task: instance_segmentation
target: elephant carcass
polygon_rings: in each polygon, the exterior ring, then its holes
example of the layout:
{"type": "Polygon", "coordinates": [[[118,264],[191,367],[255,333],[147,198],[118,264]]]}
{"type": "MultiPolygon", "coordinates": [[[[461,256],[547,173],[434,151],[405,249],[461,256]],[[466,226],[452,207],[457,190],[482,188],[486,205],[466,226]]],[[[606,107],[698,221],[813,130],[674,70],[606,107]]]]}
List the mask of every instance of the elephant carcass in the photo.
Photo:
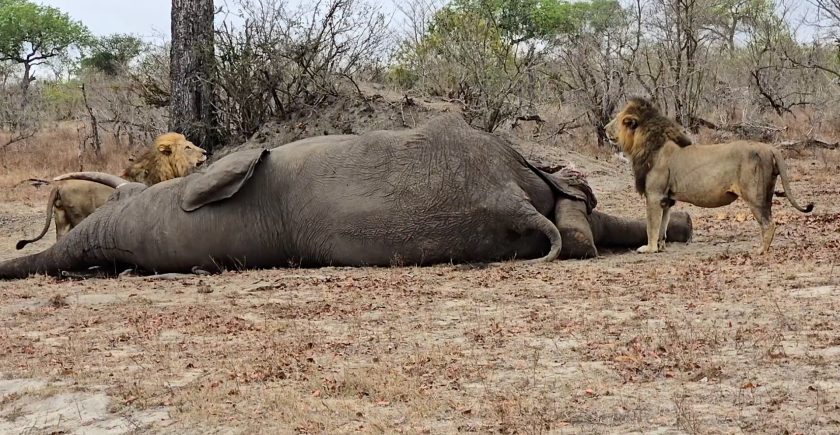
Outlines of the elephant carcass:
{"type": "MultiPolygon", "coordinates": [[[[119,186],[111,200],[52,247],[40,253],[0,263],[0,278],[24,277],[31,273],[56,274],[63,270],[80,270],[93,266],[139,267],[151,272],[179,272],[193,269],[256,268],[296,265],[307,266],[422,265],[446,262],[483,262],[512,259],[554,260],[562,249],[561,232],[570,230],[553,220],[562,214],[557,203],[569,202],[585,211],[584,222],[570,229],[593,233],[586,241],[591,245],[596,241],[592,229],[598,226],[603,215],[591,212],[596,202],[585,183],[568,183],[534,168],[502,138],[471,128],[458,115],[444,115],[416,129],[314,137],[268,150],[241,151],[227,156],[200,173],[150,186],[110,179],[113,187],[119,186]]],[[[637,222],[629,227],[644,239],[644,223],[637,222]]],[[[685,225],[687,218],[674,218],[674,226],[685,225]]]]}

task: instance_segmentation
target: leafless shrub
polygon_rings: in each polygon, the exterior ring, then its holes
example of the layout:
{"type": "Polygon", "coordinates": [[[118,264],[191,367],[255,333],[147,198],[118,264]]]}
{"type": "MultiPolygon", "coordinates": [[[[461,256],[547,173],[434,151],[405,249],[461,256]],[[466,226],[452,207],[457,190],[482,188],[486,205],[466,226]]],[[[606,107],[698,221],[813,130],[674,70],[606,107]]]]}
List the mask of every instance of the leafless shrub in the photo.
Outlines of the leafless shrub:
{"type": "Polygon", "coordinates": [[[146,105],[159,108],[168,108],[170,99],[170,65],[169,58],[170,44],[167,42],[149,46],[135,67],[126,72],[131,82],[131,90],[142,99],[146,105]]]}
{"type": "Polygon", "coordinates": [[[337,0],[319,1],[293,11],[281,0],[239,0],[236,14],[245,22],[237,27],[226,22],[217,31],[217,90],[219,94],[217,109],[222,129],[234,141],[240,141],[254,133],[264,122],[273,117],[286,118],[290,113],[312,110],[324,103],[326,98],[348,89],[357,92],[355,77],[361,70],[377,63],[376,59],[382,52],[387,37],[385,17],[375,5],[356,0],[337,0]]]}
{"type": "Polygon", "coordinates": [[[157,135],[166,129],[166,109],[155,104],[148,104],[146,91],[138,87],[139,83],[134,78],[125,76],[107,77],[101,74],[96,74],[85,77],[91,106],[104,131],[110,133],[117,142],[125,143],[131,146],[147,144],[157,135]]]}
{"type": "Polygon", "coordinates": [[[10,145],[30,138],[39,130],[43,122],[43,102],[38,88],[30,89],[25,102],[19,86],[5,86],[0,86],[0,150],[10,145]]]}
{"type": "Polygon", "coordinates": [[[584,23],[582,27],[573,32],[561,33],[550,43],[550,60],[546,69],[549,81],[557,90],[561,101],[576,102],[594,129],[598,145],[603,147],[607,142],[605,127],[614,114],[619,103],[626,93],[635,65],[635,55],[639,51],[642,14],[642,0],[636,0],[624,8],[615,2],[613,12],[604,12],[610,17],[604,21],[584,23]]]}

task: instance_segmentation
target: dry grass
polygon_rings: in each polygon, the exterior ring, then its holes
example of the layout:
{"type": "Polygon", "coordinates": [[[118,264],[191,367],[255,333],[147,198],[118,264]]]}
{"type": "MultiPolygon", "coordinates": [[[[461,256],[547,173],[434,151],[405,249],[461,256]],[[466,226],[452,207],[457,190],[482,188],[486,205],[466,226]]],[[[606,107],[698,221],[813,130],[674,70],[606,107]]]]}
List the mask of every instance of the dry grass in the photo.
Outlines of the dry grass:
{"type": "MultiPolygon", "coordinates": [[[[79,146],[84,134],[79,132],[79,122],[61,122],[42,130],[31,138],[11,145],[0,150],[0,201],[32,200],[32,196],[26,180],[32,178],[49,180],[63,173],[82,170],[93,170],[119,174],[129,163],[128,158],[138,150],[121,144],[114,139],[113,135],[105,134],[101,136],[103,150],[97,157],[89,147],[81,155],[79,146]]],[[[0,132],[0,143],[5,135],[0,132]]]]}

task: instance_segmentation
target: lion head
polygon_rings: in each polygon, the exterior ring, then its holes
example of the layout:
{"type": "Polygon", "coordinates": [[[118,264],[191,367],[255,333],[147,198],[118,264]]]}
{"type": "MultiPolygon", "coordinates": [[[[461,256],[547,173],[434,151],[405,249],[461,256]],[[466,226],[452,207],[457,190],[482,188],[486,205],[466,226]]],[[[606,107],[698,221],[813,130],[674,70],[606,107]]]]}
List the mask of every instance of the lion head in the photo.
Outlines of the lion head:
{"type": "Polygon", "coordinates": [[[159,136],[148,150],[136,159],[135,163],[128,167],[122,176],[128,180],[151,185],[174,178],[182,177],[189,174],[193,170],[203,164],[207,158],[207,151],[193,144],[182,134],[170,132],[159,136]]]}
{"type": "Polygon", "coordinates": [[[635,97],[628,100],[627,104],[607,125],[605,129],[608,137],[611,141],[616,142],[629,157],[633,164],[636,190],[643,194],[647,175],[652,166],[654,156],[669,140],[681,147],[689,146],[693,143],[678,123],[660,113],[657,107],[644,98],[635,97]]]}

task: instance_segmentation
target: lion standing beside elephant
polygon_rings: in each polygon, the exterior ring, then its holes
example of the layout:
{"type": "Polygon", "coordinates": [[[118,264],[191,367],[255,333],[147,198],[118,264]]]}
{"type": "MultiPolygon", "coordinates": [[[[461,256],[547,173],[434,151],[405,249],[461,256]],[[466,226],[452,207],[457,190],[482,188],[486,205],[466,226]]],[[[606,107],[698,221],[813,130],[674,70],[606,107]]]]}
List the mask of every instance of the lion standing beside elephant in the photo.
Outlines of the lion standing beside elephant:
{"type": "MultiPolygon", "coordinates": [[[[158,136],[153,144],[131,165],[123,172],[123,177],[129,181],[152,185],[171,179],[185,176],[206,161],[207,152],[186,139],[183,135],[170,132],[158,136]]],[[[47,203],[45,224],[40,234],[34,238],[19,241],[16,246],[18,250],[44,237],[49,229],[50,222],[54,214],[57,241],[108,200],[114,189],[103,184],[80,180],[59,181],[51,191],[47,203]]]]}
{"type": "Polygon", "coordinates": [[[693,145],[676,122],[662,115],[652,103],[642,98],[631,98],[623,109],[605,128],[610,140],[619,144],[632,160],[636,190],[646,198],[647,216],[647,244],[637,249],[639,253],[658,252],[663,248],[670,215],[670,208],[677,200],[707,208],[715,208],[730,204],[740,197],[748,204],[762,231],[762,253],[768,252],[775,233],[771,209],[776,177],[780,176],[787,198],[794,208],[806,214],[814,209],[811,202],[804,207],[799,206],[790,189],[785,163],[779,151],[765,143],[742,141],[721,144],[693,145]]]}

